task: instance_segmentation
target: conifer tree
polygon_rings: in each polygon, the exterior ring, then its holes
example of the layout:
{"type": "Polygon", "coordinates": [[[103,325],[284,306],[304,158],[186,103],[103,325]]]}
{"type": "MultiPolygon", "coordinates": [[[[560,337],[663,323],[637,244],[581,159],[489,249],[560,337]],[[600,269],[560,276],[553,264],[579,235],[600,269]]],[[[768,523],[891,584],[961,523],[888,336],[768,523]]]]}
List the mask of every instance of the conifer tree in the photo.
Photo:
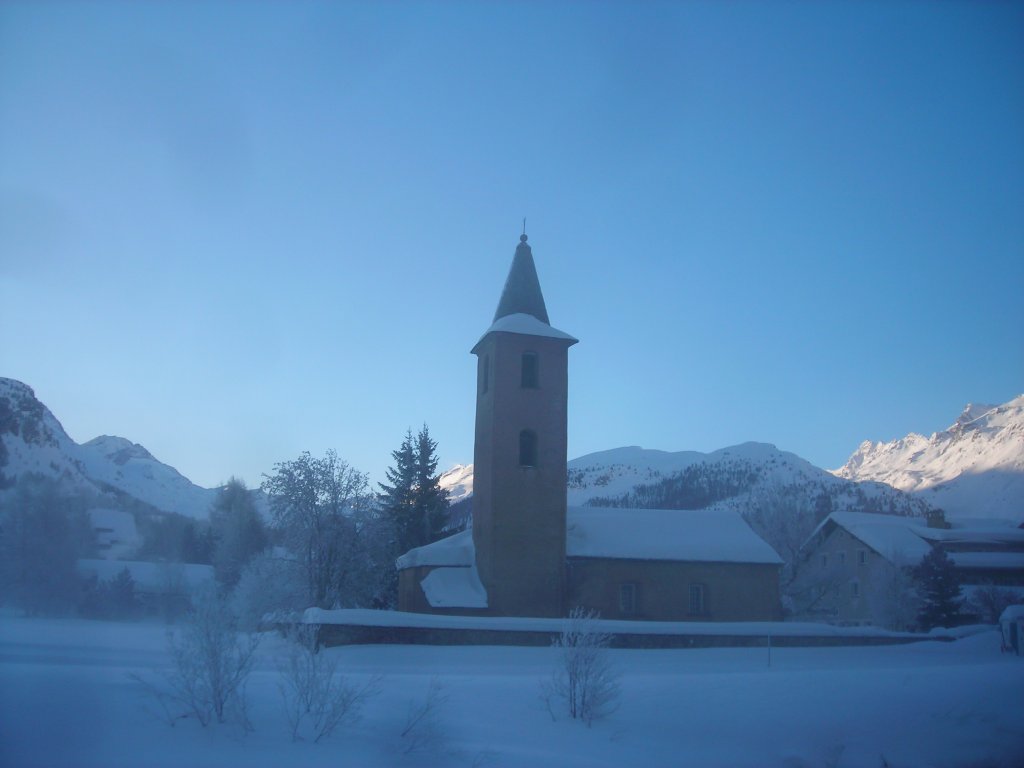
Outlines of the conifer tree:
{"type": "Polygon", "coordinates": [[[922,603],[918,617],[918,621],[922,629],[930,630],[936,627],[954,627],[959,621],[959,614],[961,606],[960,585],[953,563],[942,548],[934,547],[921,561],[914,573],[922,603]]]}
{"type": "Polygon", "coordinates": [[[417,520],[420,524],[420,543],[425,544],[438,540],[442,536],[446,522],[449,503],[448,491],[440,486],[440,475],[436,474],[438,459],[436,452],[437,442],[430,438],[428,427],[425,423],[417,436],[416,449],[416,484],[414,510],[417,520]]]}
{"type": "Polygon", "coordinates": [[[399,449],[391,453],[395,463],[386,470],[387,483],[379,483],[378,501],[385,515],[391,520],[396,532],[396,549],[397,555],[441,538],[446,521],[448,506],[448,492],[439,485],[440,476],[436,474],[438,459],[436,452],[437,444],[430,436],[428,428],[425,424],[415,437],[411,430],[407,432],[399,449]]]}
{"type": "Polygon", "coordinates": [[[406,434],[400,447],[391,453],[395,464],[386,470],[387,483],[379,483],[378,502],[385,516],[391,521],[395,535],[395,548],[399,555],[416,545],[411,543],[415,538],[412,531],[414,520],[414,502],[417,464],[413,433],[409,429],[406,434]]]}
{"type": "Polygon", "coordinates": [[[226,586],[233,587],[238,581],[241,571],[250,560],[267,546],[268,540],[265,525],[243,480],[232,477],[224,487],[220,489],[210,511],[210,524],[213,547],[212,557],[217,579],[226,586]]]}

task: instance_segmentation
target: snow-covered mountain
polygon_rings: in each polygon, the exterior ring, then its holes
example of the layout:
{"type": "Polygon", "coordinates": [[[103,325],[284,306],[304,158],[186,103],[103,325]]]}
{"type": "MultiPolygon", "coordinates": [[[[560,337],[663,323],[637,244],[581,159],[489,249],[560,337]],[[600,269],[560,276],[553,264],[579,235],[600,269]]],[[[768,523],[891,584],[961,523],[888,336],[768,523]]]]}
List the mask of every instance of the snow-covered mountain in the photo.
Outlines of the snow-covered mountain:
{"type": "Polygon", "coordinates": [[[457,464],[440,476],[439,485],[449,491],[449,499],[452,504],[457,503],[471,496],[473,491],[473,464],[465,465],[457,464]]]}
{"type": "Polygon", "coordinates": [[[171,467],[157,460],[142,446],[120,437],[101,436],[80,445],[69,437],[57,419],[26,384],[12,379],[0,377],[0,474],[9,481],[26,472],[37,472],[60,480],[71,488],[105,494],[112,492],[126,495],[160,511],[178,513],[197,518],[205,518],[218,490],[198,487],[171,467]]]}
{"type": "Polygon", "coordinates": [[[956,517],[1003,518],[1019,522],[1024,519],[1024,394],[1000,406],[970,404],[949,428],[926,437],[914,433],[888,443],[866,441],[854,452],[844,466],[834,471],[836,476],[852,480],[870,480],[879,481],[912,494],[956,517]]]}

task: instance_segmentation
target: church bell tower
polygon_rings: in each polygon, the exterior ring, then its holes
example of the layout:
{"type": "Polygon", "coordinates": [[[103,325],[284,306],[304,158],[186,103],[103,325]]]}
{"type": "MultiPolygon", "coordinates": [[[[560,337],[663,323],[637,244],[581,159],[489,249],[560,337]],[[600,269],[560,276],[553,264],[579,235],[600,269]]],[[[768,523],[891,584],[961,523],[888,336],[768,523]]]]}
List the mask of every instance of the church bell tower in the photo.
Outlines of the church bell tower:
{"type": "Polygon", "coordinates": [[[568,349],[578,340],[550,325],[530,246],[522,234],[492,324],[471,351],[478,357],[473,509],[473,536],[478,574],[488,594],[488,611],[494,615],[565,616],[567,436],[567,389],[568,349]]]}

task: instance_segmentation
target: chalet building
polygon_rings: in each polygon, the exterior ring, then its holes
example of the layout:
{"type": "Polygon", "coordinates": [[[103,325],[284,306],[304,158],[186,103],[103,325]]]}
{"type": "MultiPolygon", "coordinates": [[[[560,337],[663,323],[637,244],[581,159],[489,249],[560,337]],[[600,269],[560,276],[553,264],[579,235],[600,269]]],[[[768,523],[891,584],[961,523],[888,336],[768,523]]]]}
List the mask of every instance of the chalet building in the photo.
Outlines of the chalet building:
{"type": "Polygon", "coordinates": [[[900,577],[909,583],[906,571],[920,563],[921,559],[934,548],[946,550],[957,572],[965,598],[969,603],[978,589],[993,586],[1009,589],[1024,598],[1024,531],[1006,522],[997,520],[946,519],[941,513],[926,519],[869,513],[835,512],[823,521],[805,544],[798,580],[817,587],[821,596],[808,611],[807,618],[822,618],[842,624],[890,624],[889,616],[900,577]]]}
{"type": "Polygon", "coordinates": [[[522,235],[492,323],[471,351],[477,356],[477,385],[472,528],[399,557],[399,610],[420,612],[478,615],[560,617],[576,606],[597,610],[605,618],[684,621],[776,620],[782,617],[779,593],[780,558],[735,512],[566,508],[568,352],[578,339],[551,326],[526,234],[522,235]]]}

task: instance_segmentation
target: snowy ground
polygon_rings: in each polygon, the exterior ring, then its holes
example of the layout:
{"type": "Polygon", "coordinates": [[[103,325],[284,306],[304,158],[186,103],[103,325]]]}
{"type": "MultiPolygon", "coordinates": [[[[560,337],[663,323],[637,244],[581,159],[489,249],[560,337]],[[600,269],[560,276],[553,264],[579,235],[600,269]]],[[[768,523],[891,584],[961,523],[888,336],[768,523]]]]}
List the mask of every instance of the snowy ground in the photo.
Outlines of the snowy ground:
{"type": "Polygon", "coordinates": [[[963,766],[1024,766],[1024,659],[1001,654],[995,630],[951,643],[928,643],[878,648],[774,649],[769,667],[767,649],[625,650],[611,652],[623,686],[618,712],[589,728],[566,720],[554,722],[538,696],[539,682],[550,674],[554,652],[545,648],[384,646],[352,646],[323,651],[337,656],[353,680],[384,675],[380,693],[365,709],[362,721],[319,744],[292,742],[281,715],[275,661],[285,648],[282,640],[270,634],[263,639],[259,666],[250,683],[252,734],[228,725],[203,729],[191,720],[168,726],[130,672],[157,679],[166,662],[164,627],[158,624],[26,619],[0,615],[0,765],[7,766],[280,766],[627,766],[883,766],[963,766]],[[440,682],[445,697],[434,742],[409,752],[401,734],[410,704],[422,700],[433,678],[440,682]]]}

